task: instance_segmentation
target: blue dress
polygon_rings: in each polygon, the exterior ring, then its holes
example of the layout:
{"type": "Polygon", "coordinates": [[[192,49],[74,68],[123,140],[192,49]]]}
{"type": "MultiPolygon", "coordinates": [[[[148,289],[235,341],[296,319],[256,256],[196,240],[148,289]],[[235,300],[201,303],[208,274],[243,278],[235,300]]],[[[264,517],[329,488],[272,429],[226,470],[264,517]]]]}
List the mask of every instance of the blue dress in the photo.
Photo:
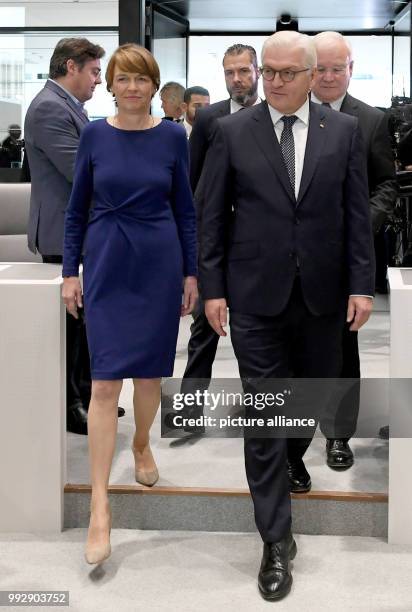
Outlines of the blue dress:
{"type": "Polygon", "coordinates": [[[90,354],[92,379],[153,378],[172,375],[174,364],[182,298],[183,276],[196,275],[196,228],[194,207],[188,176],[188,151],[186,135],[183,127],[167,120],[150,129],[138,131],[123,130],[113,127],[104,119],[89,123],[82,132],[77,155],[72,193],[66,212],[63,263],[63,276],[77,276],[83,249],[83,281],[85,321],[90,354]]]}

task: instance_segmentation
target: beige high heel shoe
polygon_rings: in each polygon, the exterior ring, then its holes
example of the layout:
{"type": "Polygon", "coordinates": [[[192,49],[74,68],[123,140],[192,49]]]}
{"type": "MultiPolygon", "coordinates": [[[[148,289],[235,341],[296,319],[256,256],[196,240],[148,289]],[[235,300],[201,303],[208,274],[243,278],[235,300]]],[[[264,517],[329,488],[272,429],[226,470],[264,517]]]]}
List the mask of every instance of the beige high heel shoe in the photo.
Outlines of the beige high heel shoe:
{"type": "Polygon", "coordinates": [[[110,510],[109,529],[109,537],[108,541],[102,544],[91,545],[86,542],[85,555],[86,562],[89,564],[98,564],[103,562],[110,556],[111,552],[111,547],[110,538],[112,523],[112,515],[110,510]]]}
{"type": "MultiPolygon", "coordinates": [[[[132,444],[132,449],[135,461],[135,481],[143,485],[151,487],[158,481],[159,477],[159,473],[157,468],[155,464],[154,470],[150,471],[143,469],[138,469],[136,455],[138,451],[135,448],[132,444]]],[[[149,449],[151,454],[150,446],[149,449]]]]}

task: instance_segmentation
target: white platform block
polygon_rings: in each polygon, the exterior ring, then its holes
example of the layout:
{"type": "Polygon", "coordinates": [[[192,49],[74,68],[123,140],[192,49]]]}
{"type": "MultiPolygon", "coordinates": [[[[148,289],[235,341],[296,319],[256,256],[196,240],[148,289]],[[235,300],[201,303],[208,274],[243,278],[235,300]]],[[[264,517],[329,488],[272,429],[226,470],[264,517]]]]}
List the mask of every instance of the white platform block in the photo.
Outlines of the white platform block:
{"type": "Polygon", "coordinates": [[[61,297],[61,266],[48,264],[14,263],[0,265],[0,388],[1,396],[0,457],[0,531],[50,532],[61,531],[63,524],[63,493],[66,480],[65,371],[65,312],[61,297]]]}
{"type": "Polygon", "coordinates": [[[392,544],[400,544],[412,546],[412,473],[410,468],[412,452],[412,395],[410,391],[412,384],[412,269],[391,268],[389,272],[390,296],[390,376],[391,380],[390,389],[390,429],[389,452],[389,498],[388,541],[392,544]]]}

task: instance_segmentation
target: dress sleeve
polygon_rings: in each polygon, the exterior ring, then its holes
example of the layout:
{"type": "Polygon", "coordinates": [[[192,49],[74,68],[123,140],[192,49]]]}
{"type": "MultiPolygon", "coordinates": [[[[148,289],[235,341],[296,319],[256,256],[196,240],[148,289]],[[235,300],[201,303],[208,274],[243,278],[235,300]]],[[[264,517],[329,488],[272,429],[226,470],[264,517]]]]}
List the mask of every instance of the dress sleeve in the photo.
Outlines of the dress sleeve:
{"type": "Polygon", "coordinates": [[[197,251],[196,218],[192,193],[189,180],[189,164],[188,147],[186,135],[182,129],[182,133],[176,134],[177,146],[176,144],[177,152],[173,176],[171,202],[176,223],[183,254],[184,268],[184,276],[197,276],[197,251]]]}
{"type": "Polygon", "coordinates": [[[78,276],[84,238],[87,226],[90,206],[93,190],[93,170],[91,160],[90,136],[89,131],[86,127],[82,132],[77,153],[74,172],[73,186],[70,198],[65,215],[64,234],[63,267],[62,276],[78,276]]]}

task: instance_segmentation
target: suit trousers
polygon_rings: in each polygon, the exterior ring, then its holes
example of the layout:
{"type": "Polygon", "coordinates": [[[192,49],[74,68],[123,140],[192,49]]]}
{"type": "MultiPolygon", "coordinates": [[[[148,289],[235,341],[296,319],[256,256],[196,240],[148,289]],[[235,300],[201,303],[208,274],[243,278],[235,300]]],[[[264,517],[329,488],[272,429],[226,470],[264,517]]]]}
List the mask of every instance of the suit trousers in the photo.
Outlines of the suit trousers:
{"type": "Polygon", "coordinates": [[[337,404],[335,410],[330,410],[326,411],[320,421],[320,429],[326,438],[338,438],[348,440],[354,435],[356,431],[359,411],[360,397],[360,364],[358,342],[358,332],[349,330],[349,324],[345,323],[343,330],[342,343],[342,360],[343,358],[341,377],[345,379],[349,379],[345,385],[346,389],[342,397],[337,404]]]}
{"type": "MultiPolygon", "coordinates": [[[[83,309],[79,309],[79,319],[76,319],[66,311],[66,408],[81,403],[85,410],[88,410],[91,394],[91,384],[90,361],[83,313],[83,309]]],[[[62,256],[42,256],[43,262],[47,263],[62,264],[62,256]]]]}
{"type": "MultiPolygon", "coordinates": [[[[283,312],[274,316],[263,316],[230,311],[231,339],[238,363],[244,389],[248,388],[248,379],[289,378],[292,371],[295,377],[308,378],[320,378],[339,377],[341,369],[341,341],[344,313],[340,311],[329,315],[315,316],[309,311],[304,302],[299,275],[297,275],[289,301],[283,312]]],[[[303,456],[312,439],[245,438],[244,445],[246,474],[254,506],[256,524],[264,542],[276,542],[286,534],[291,524],[291,512],[289,486],[287,471],[287,455],[292,452],[295,456],[303,456]]]]}
{"type": "Polygon", "coordinates": [[[191,326],[191,334],[188,346],[188,360],[183,377],[181,388],[181,393],[189,393],[194,392],[198,389],[202,391],[208,388],[212,374],[212,367],[215,359],[219,337],[210,325],[206,317],[204,307],[204,302],[199,298],[197,305],[193,314],[193,322],[191,326]]]}

